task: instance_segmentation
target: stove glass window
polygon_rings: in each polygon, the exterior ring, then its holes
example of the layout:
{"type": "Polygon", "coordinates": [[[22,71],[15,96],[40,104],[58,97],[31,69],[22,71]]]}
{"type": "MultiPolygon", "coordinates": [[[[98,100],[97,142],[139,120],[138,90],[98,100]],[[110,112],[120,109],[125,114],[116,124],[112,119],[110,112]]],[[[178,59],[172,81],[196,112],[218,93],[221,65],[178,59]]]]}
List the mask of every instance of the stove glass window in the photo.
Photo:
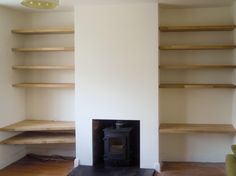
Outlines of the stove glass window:
{"type": "Polygon", "coordinates": [[[109,139],[110,141],[110,153],[119,154],[117,153],[122,153],[123,152],[123,148],[124,144],[123,143],[122,138],[111,138],[109,139]]]}

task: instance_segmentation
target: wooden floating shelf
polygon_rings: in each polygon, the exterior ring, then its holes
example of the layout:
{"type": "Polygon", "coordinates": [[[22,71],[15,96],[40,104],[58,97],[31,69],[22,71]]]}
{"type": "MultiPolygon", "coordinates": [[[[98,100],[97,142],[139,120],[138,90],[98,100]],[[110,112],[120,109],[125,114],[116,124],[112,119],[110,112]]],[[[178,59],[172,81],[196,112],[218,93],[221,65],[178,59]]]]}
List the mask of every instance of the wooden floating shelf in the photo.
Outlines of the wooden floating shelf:
{"type": "Polygon", "coordinates": [[[52,52],[67,51],[74,51],[74,47],[55,47],[51,48],[13,48],[12,51],[19,52],[52,52]]]}
{"type": "Polygon", "coordinates": [[[209,25],[207,26],[160,26],[159,29],[161,32],[193,32],[210,31],[233,31],[236,27],[235,25],[213,25],[209,26],[209,25]]]}
{"type": "Polygon", "coordinates": [[[74,88],[75,86],[75,84],[71,83],[20,83],[18,84],[14,84],[13,87],[22,88],[74,88]]]}
{"type": "Polygon", "coordinates": [[[13,66],[12,69],[17,70],[74,70],[74,66],[70,65],[58,66],[60,65],[54,66],[45,66],[39,65],[35,66],[29,65],[15,65],[17,66],[13,66]]]}
{"type": "Polygon", "coordinates": [[[235,69],[236,67],[236,65],[160,65],[159,68],[162,69],[235,69]]]}
{"type": "Polygon", "coordinates": [[[230,84],[187,84],[171,83],[161,83],[159,86],[159,88],[223,88],[232,89],[236,88],[236,85],[230,84]]]}
{"type": "Polygon", "coordinates": [[[50,29],[14,29],[13,28],[12,33],[19,34],[27,35],[42,34],[73,34],[74,32],[74,28],[54,28],[50,29]]]}
{"type": "Polygon", "coordinates": [[[0,131],[11,131],[16,132],[33,131],[60,131],[75,130],[75,123],[73,122],[59,121],[55,121],[37,120],[25,120],[20,122],[1,128],[0,127],[0,131]]]}
{"type": "Polygon", "coordinates": [[[236,132],[235,128],[230,124],[177,124],[172,123],[168,124],[169,123],[162,123],[164,124],[160,124],[160,128],[159,129],[160,133],[230,133],[235,134],[236,132]]]}
{"type": "Polygon", "coordinates": [[[218,50],[235,49],[236,47],[236,45],[163,45],[158,48],[161,50],[218,50]]]}
{"type": "Polygon", "coordinates": [[[37,132],[27,132],[20,134],[8,139],[2,141],[0,144],[17,145],[24,145],[41,144],[71,144],[75,143],[75,134],[69,133],[51,133],[41,132],[43,133],[37,132]]]}

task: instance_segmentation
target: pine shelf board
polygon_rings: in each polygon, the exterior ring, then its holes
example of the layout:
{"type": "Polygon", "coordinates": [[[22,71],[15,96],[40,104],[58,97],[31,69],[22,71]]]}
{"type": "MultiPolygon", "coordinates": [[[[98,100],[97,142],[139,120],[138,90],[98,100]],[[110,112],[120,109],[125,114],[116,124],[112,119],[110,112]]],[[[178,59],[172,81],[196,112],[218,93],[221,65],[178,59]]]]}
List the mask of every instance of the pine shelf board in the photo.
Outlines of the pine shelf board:
{"type": "Polygon", "coordinates": [[[47,28],[48,29],[44,28],[46,29],[41,28],[43,29],[14,29],[13,28],[12,33],[17,34],[29,35],[42,34],[73,34],[74,32],[74,28],[49,28],[51,29],[47,28]]]}
{"type": "Polygon", "coordinates": [[[75,134],[69,133],[55,133],[37,132],[25,132],[21,134],[20,134],[5,140],[1,141],[0,144],[15,145],[25,145],[42,144],[71,144],[75,143],[75,134]]]}
{"type": "Polygon", "coordinates": [[[60,131],[75,130],[75,124],[74,122],[60,121],[55,121],[37,120],[25,120],[2,128],[0,128],[0,131],[24,132],[25,131],[60,131]]]}
{"type": "Polygon", "coordinates": [[[159,29],[161,32],[193,32],[210,31],[233,31],[236,27],[236,25],[202,25],[200,26],[160,26],[159,29]]]}
{"type": "Polygon", "coordinates": [[[159,132],[161,133],[230,133],[234,134],[236,133],[236,129],[230,124],[187,124],[175,123],[177,124],[171,123],[164,123],[160,124],[159,132]]]}
{"type": "Polygon", "coordinates": [[[72,65],[56,65],[52,66],[46,65],[48,66],[44,65],[33,65],[35,66],[31,65],[16,65],[12,67],[12,69],[17,70],[74,70],[74,66],[72,65]]]}
{"type": "Polygon", "coordinates": [[[50,47],[46,48],[42,47],[44,48],[13,48],[12,51],[19,52],[52,52],[67,51],[74,51],[74,47],[50,47]]]}
{"type": "Polygon", "coordinates": [[[236,88],[236,86],[232,84],[185,84],[181,83],[183,84],[177,83],[161,83],[159,86],[159,88],[223,88],[232,89],[236,88]]]}
{"type": "Polygon", "coordinates": [[[160,65],[159,68],[162,69],[235,69],[236,67],[236,65],[160,65]]]}
{"type": "Polygon", "coordinates": [[[22,88],[74,88],[75,86],[75,84],[71,83],[17,83],[19,84],[14,84],[13,87],[22,88]]]}
{"type": "Polygon", "coordinates": [[[163,45],[158,48],[161,50],[220,50],[235,49],[236,47],[236,45],[163,45]]]}

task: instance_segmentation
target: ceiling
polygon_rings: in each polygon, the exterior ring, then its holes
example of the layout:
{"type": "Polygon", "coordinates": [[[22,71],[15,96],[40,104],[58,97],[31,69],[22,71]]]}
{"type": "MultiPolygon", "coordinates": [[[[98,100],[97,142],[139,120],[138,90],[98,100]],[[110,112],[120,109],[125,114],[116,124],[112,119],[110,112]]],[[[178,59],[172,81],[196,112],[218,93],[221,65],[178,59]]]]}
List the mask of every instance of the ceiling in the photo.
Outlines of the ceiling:
{"type": "MultiPolygon", "coordinates": [[[[236,0],[158,0],[161,5],[168,7],[173,7],[171,6],[178,7],[212,7],[225,6],[229,6],[233,4],[236,0]]],[[[36,10],[24,7],[20,4],[21,0],[0,0],[0,6],[4,6],[6,7],[24,11],[30,11],[28,12],[37,11],[45,11],[43,10],[36,10]]],[[[80,1],[83,2],[83,0],[60,0],[60,6],[54,10],[52,11],[66,11],[73,10],[74,4],[76,1],[80,1]]],[[[92,2],[98,2],[102,0],[100,0],[92,0],[92,2]]],[[[112,0],[103,0],[103,2],[109,2],[112,0]]],[[[90,0],[85,0],[85,2],[88,2],[90,0]]],[[[119,0],[122,1],[124,2],[124,0],[119,0]]],[[[133,3],[135,1],[133,0],[132,0],[133,3]]],[[[134,0],[136,1],[138,1],[139,0],[134,0]]],[[[128,1],[130,0],[125,0],[128,1]]],[[[148,0],[144,0],[146,1],[148,0]]]]}
{"type": "Polygon", "coordinates": [[[232,5],[236,0],[158,0],[160,4],[165,6],[169,6],[190,7],[213,7],[228,6],[232,5]]]}
{"type": "MultiPolygon", "coordinates": [[[[25,7],[20,4],[21,2],[21,0],[0,0],[0,6],[2,6],[18,10],[27,11],[31,12],[34,11],[46,11],[44,10],[36,10],[28,8],[25,7]]],[[[60,0],[60,6],[52,11],[66,11],[73,10],[74,1],[75,2],[77,0],[60,0]]]]}

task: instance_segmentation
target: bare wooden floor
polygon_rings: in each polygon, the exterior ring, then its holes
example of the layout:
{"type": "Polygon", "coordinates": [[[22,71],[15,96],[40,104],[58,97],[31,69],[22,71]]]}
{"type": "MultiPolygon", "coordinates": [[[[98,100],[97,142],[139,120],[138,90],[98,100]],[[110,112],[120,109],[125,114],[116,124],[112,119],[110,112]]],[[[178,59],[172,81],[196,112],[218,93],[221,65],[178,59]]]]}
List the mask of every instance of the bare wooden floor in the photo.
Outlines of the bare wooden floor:
{"type": "Polygon", "coordinates": [[[189,163],[171,162],[164,162],[163,165],[161,174],[157,174],[156,176],[226,176],[226,174],[224,164],[203,163],[189,163]]]}
{"type": "Polygon", "coordinates": [[[0,176],[65,176],[72,170],[73,166],[73,160],[59,161],[41,161],[36,159],[28,158],[30,157],[26,157],[22,159],[4,169],[0,170],[0,176]]]}
{"type": "MultiPolygon", "coordinates": [[[[68,161],[41,161],[27,157],[26,157],[21,160],[2,170],[0,170],[0,176],[66,176],[73,168],[73,160],[68,161]]],[[[160,174],[155,175],[157,176],[226,176],[224,165],[224,164],[199,163],[190,163],[170,162],[165,162],[164,164],[163,162],[162,173],[160,174]]]]}

